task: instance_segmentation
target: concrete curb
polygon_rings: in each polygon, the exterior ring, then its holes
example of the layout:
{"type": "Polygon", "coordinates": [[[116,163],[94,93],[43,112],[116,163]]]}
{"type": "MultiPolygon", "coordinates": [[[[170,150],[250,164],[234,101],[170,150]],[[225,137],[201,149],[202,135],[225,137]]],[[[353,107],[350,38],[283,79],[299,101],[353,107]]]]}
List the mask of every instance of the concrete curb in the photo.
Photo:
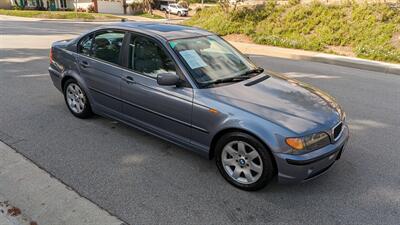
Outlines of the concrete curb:
{"type": "Polygon", "coordinates": [[[101,24],[105,24],[121,22],[122,19],[125,19],[127,21],[143,21],[150,22],[171,23],[179,23],[184,20],[180,19],[165,19],[167,18],[159,19],[153,19],[144,17],[128,15],[114,15],[119,18],[112,19],[96,20],[73,19],[62,19],[40,18],[20,17],[16,16],[4,15],[0,14],[0,21],[8,21],[6,20],[15,21],[23,21],[30,22],[34,21],[53,22],[75,23],[82,23],[101,24]]]}
{"type": "Polygon", "coordinates": [[[25,224],[24,221],[34,222],[39,225],[123,225],[125,223],[78,194],[24,157],[2,142],[0,142],[0,195],[1,207],[3,211],[0,215],[2,217],[3,222],[8,220],[11,224],[25,224]],[[14,209],[18,212],[13,217],[12,213],[8,213],[8,209],[14,209]]]}
{"type": "Polygon", "coordinates": [[[329,64],[354,68],[392,74],[400,75],[400,64],[395,64],[357,58],[315,52],[293,49],[282,48],[262,45],[229,41],[231,44],[244,53],[249,54],[255,56],[265,56],[282,58],[289,59],[309,61],[329,64]]]}
{"type": "Polygon", "coordinates": [[[400,75],[400,65],[393,64],[374,61],[370,60],[366,60],[355,58],[340,56],[325,54],[321,54],[316,56],[302,56],[300,55],[296,57],[301,60],[317,62],[329,64],[354,68],[378,72],[400,75]]]}
{"type": "Polygon", "coordinates": [[[77,19],[79,20],[69,19],[59,19],[41,18],[37,18],[21,17],[5,15],[1,15],[0,13],[0,21],[11,21],[30,22],[42,22],[40,21],[47,22],[55,22],[74,23],[82,23],[101,24],[99,25],[104,24],[120,22],[122,18],[118,19],[102,20],[83,20],[77,19]]]}

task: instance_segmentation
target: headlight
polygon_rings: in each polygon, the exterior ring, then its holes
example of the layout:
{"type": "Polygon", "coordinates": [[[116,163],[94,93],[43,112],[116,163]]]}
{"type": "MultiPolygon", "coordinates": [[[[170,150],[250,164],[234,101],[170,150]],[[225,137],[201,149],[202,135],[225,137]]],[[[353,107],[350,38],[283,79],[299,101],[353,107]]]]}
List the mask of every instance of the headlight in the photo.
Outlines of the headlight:
{"type": "Polygon", "coordinates": [[[327,133],[323,132],[319,132],[321,133],[312,134],[312,135],[301,138],[286,138],[286,142],[294,151],[292,152],[296,152],[300,153],[300,151],[305,152],[313,151],[321,148],[326,146],[330,144],[330,139],[327,133]]]}
{"type": "Polygon", "coordinates": [[[325,147],[325,146],[330,144],[330,139],[327,133],[323,132],[315,134],[314,134],[305,138],[304,139],[304,140],[307,150],[311,151],[325,147]]]}

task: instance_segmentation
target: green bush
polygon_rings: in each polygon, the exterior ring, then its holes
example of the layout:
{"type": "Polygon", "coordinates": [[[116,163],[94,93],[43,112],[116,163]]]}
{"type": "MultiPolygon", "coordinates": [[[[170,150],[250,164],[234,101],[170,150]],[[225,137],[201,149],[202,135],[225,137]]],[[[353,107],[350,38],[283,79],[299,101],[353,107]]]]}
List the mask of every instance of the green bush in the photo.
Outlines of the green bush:
{"type": "Polygon", "coordinates": [[[8,10],[0,9],[0,14],[5,15],[24,17],[40,18],[57,19],[73,19],[94,20],[115,19],[119,18],[117,17],[106,14],[95,13],[77,12],[79,13],[74,12],[60,11],[47,11],[25,10],[8,10]]]}
{"type": "Polygon", "coordinates": [[[300,4],[296,1],[291,1],[291,4],[283,5],[278,5],[273,1],[268,1],[265,5],[251,8],[240,8],[233,12],[225,13],[218,7],[206,8],[195,15],[185,24],[201,27],[221,35],[234,34],[247,34],[257,43],[284,47],[318,51],[328,51],[328,46],[350,46],[358,57],[393,62],[400,62],[400,49],[393,46],[391,39],[395,33],[400,32],[400,13],[398,9],[394,9],[385,4],[356,4],[349,1],[340,5],[326,5],[315,2],[308,5],[300,4]]]}

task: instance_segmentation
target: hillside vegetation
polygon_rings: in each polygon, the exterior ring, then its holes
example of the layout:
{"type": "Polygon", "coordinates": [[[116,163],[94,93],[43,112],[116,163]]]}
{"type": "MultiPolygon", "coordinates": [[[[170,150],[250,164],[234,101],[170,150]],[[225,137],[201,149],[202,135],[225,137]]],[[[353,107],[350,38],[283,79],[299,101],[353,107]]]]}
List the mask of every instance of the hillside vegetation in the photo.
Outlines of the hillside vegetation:
{"type": "Polygon", "coordinates": [[[253,8],[240,8],[235,11],[226,13],[219,7],[205,8],[185,23],[189,25],[201,27],[221,35],[236,34],[244,34],[249,36],[255,43],[308,50],[331,52],[331,46],[347,46],[357,57],[400,63],[400,11],[385,4],[361,4],[351,3],[339,5],[326,5],[315,2],[309,5],[298,4],[290,5],[279,5],[270,0],[266,5],[253,8]]]}

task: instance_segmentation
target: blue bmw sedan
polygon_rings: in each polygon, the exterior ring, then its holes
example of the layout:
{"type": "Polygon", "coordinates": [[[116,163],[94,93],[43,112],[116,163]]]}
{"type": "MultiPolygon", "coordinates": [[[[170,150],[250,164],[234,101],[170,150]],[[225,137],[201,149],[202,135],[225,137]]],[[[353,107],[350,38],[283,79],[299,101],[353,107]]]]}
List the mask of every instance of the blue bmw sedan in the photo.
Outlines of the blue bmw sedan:
{"type": "Polygon", "coordinates": [[[241,189],[250,191],[262,188],[276,176],[281,183],[299,182],[311,179],[327,171],[340,157],[343,152],[349,136],[345,113],[332,97],[326,93],[312,86],[256,66],[248,58],[215,34],[197,28],[175,25],[152,23],[122,22],[94,29],[74,39],[56,42],[51,46],[49,72],[55,87],[63,93],[67,107],[74,116],[83,119],[95,114],[117,120],[215,160],[218,168],[224,178],[231,184],[241,189]]]}

